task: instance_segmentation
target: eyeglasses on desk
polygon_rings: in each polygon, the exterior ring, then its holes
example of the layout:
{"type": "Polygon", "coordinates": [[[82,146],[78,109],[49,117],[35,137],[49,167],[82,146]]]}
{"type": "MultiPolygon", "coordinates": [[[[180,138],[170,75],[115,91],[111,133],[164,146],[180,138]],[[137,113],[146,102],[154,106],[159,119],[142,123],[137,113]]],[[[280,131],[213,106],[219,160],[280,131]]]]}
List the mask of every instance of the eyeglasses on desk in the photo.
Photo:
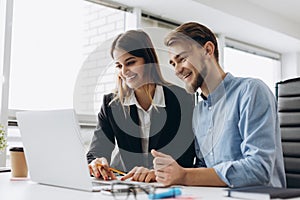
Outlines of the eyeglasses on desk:
{"type": "Polygon", "coordinates": [[[181,190],[177,187],[153,186],[155,185],[153,185],[135,184],[123,182],[117,182],[111,184],[111,188],[109,192],[111,192],[115,200],[124,200],[128,199],[131,194],[135,197],[133,198],[137,200],[139,199],[137,194],[139,193],[143,193],[147,195],[149,200],[164,198],[169,197],[175,197],[179,195],[181,195],[181,190]]]}

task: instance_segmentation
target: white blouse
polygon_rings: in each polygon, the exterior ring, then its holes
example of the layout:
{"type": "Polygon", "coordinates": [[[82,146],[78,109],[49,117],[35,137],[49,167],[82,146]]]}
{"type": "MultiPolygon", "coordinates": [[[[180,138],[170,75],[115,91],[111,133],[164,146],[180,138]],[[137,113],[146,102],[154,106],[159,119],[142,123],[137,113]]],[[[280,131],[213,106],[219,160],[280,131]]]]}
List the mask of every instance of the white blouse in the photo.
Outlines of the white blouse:
{"type": "MultiPolygon", "coordinates": [[[[137,107],[138,114],[141,130],[140,132],[142,141],[142,150],[146,158],[148,156],[149,138],[151,123],[151,114],[154,106],[159,107],[166,107],[165,102],[163,87],[160,85],[156,85],[155,91],[153,99],[152,104],[148,109],[149,110],[144,110],[140,105],[137,100],[135,96],[134,91],[132,91],[129,97],[125,99],[124,104],[124,106],[136,105],[137,107]]],[[[124,165],[122,160],[118,149],[115,149],[112,158],[111,162],[111,166],[120,167],[121,163],[122,167],[125,171],[132,170],[130,169],[124,169],[124,165]]],[[[149,162],[148,164],[147,162],[145,167],[149,166],[149,162]]]]}

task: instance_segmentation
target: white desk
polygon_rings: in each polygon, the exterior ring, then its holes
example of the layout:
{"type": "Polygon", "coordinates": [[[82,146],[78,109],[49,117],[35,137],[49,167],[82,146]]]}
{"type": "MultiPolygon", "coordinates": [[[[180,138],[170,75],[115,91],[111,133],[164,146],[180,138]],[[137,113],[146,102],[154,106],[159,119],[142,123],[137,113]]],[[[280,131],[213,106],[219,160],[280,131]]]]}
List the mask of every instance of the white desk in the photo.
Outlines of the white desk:
{"type": "MultiPolygon", "coordinates": [[[[31,181],[10,181],[11,173],[0,173],[0,199],[3,200],[62,200],[93,200],[110,199],[114,200],[112,196],[105,195],[100,192],[88,192],[69,189],[45,185],[37,184],[31,181]]],[[[233,199],[224,197],[224,188],[200,187],[183,187],[182,190],[183,193],[182,196],[188,196],[195,197],[194,199],[208,200],[212,200],[233,199]]],[[[146,195],[137,195],[137,200],[141,199],[143,200],[148,199],[146,195]]],[[[131,193],[131,198],[128,199],[134,199],[131,193]]]]}
{"type": "MultiPolygon", "coordinates": [[[[11,173],[0,173],[0,200],[64,200],[97,200],[106,199],[111,200],[115,199],[111,196],[105,195],[100,192],[88,192],[69,189],[57,187],[38,184],[31,181],[10,181],[11,173]]],[[[223,196],[227,193],[223,190],[226,188],[210,187],[182,187],[182,197],[193,197],[198,200],[237,200],[237,199],[230,198],[223,196]]],[[[137,200],[146,200],[148,199],[146,195],[141,194],[137,196],[137,200]]],[[[129,199],[134,199],[132,193],[131,195],[129,199]]]]}

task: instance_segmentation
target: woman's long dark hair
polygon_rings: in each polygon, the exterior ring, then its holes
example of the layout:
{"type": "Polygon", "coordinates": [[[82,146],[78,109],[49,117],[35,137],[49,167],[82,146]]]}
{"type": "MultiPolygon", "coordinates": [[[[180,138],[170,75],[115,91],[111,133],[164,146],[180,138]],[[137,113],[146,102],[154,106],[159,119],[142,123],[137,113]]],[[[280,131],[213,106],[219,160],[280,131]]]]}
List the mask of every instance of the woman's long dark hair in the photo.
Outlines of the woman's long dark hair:
{"type": "MultiPolygon", "coordinates": [[[[144,73],[147,73],[149,82],[150,83],[163,85],[168,83],[163,79],[160,69],[158,58],[156,53],[152,42],[148,34],[141,30],[130,30],[126,32],[118,35],[115,39],[112,44],[110,53],[112,58],[114,59],[113,53],[116,49],[120,49],[125,51],[134,56],[138,57],[143,58],[146,66],[144,73]]],[[[114,100],[113,98],[112,102],[118,99],[123,106],[124,99],[130,95],[130,89],[123,81],[120,76],[118,77],[114,100]]],[[[146,92],[151,100],[152,102],[152,98],[150,94],[150,89],[149,84],[145,88],[146,92]]]]}

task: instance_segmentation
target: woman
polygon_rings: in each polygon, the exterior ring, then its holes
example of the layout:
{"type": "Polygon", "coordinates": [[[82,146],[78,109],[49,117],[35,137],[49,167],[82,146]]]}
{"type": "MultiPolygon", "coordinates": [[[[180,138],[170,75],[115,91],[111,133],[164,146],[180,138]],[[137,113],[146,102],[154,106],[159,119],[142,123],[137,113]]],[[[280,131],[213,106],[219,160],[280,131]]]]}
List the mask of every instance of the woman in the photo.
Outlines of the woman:
{"type": "Polygon", "coordinates": [[[98,124],[93,137],[87,157],[91,174],[98,178],[101,177],[105,180],[116,178],[109,168],[109,162],[112,167],[116,167],[125,171],[131,170],[122,179],[132,178],[132,180],[148,182],[155,181],[155,176],[152,165],[153,158],[149,152],[153,149],[158,149],[171,155],[175,156],[176,160],[181,166],[192,167],[195,155],[194,148],[194,137],[192,131],[191,124],[193,104],[193,100],[192,96],[186,93],[185,90],[167,83],[162,77],[159,66],[157,56],[152,43],[148,35],[144,32],[140,30],[131,30],[117,36],[113,42],[111,48],[111,55],[114,60],[115,66],[118,71],[118,75],[117,88],[115,92],[104,96],[102,107],[98,115],[98,124]],[[115,148],[114,155],[111,154],[115,148]]]}

